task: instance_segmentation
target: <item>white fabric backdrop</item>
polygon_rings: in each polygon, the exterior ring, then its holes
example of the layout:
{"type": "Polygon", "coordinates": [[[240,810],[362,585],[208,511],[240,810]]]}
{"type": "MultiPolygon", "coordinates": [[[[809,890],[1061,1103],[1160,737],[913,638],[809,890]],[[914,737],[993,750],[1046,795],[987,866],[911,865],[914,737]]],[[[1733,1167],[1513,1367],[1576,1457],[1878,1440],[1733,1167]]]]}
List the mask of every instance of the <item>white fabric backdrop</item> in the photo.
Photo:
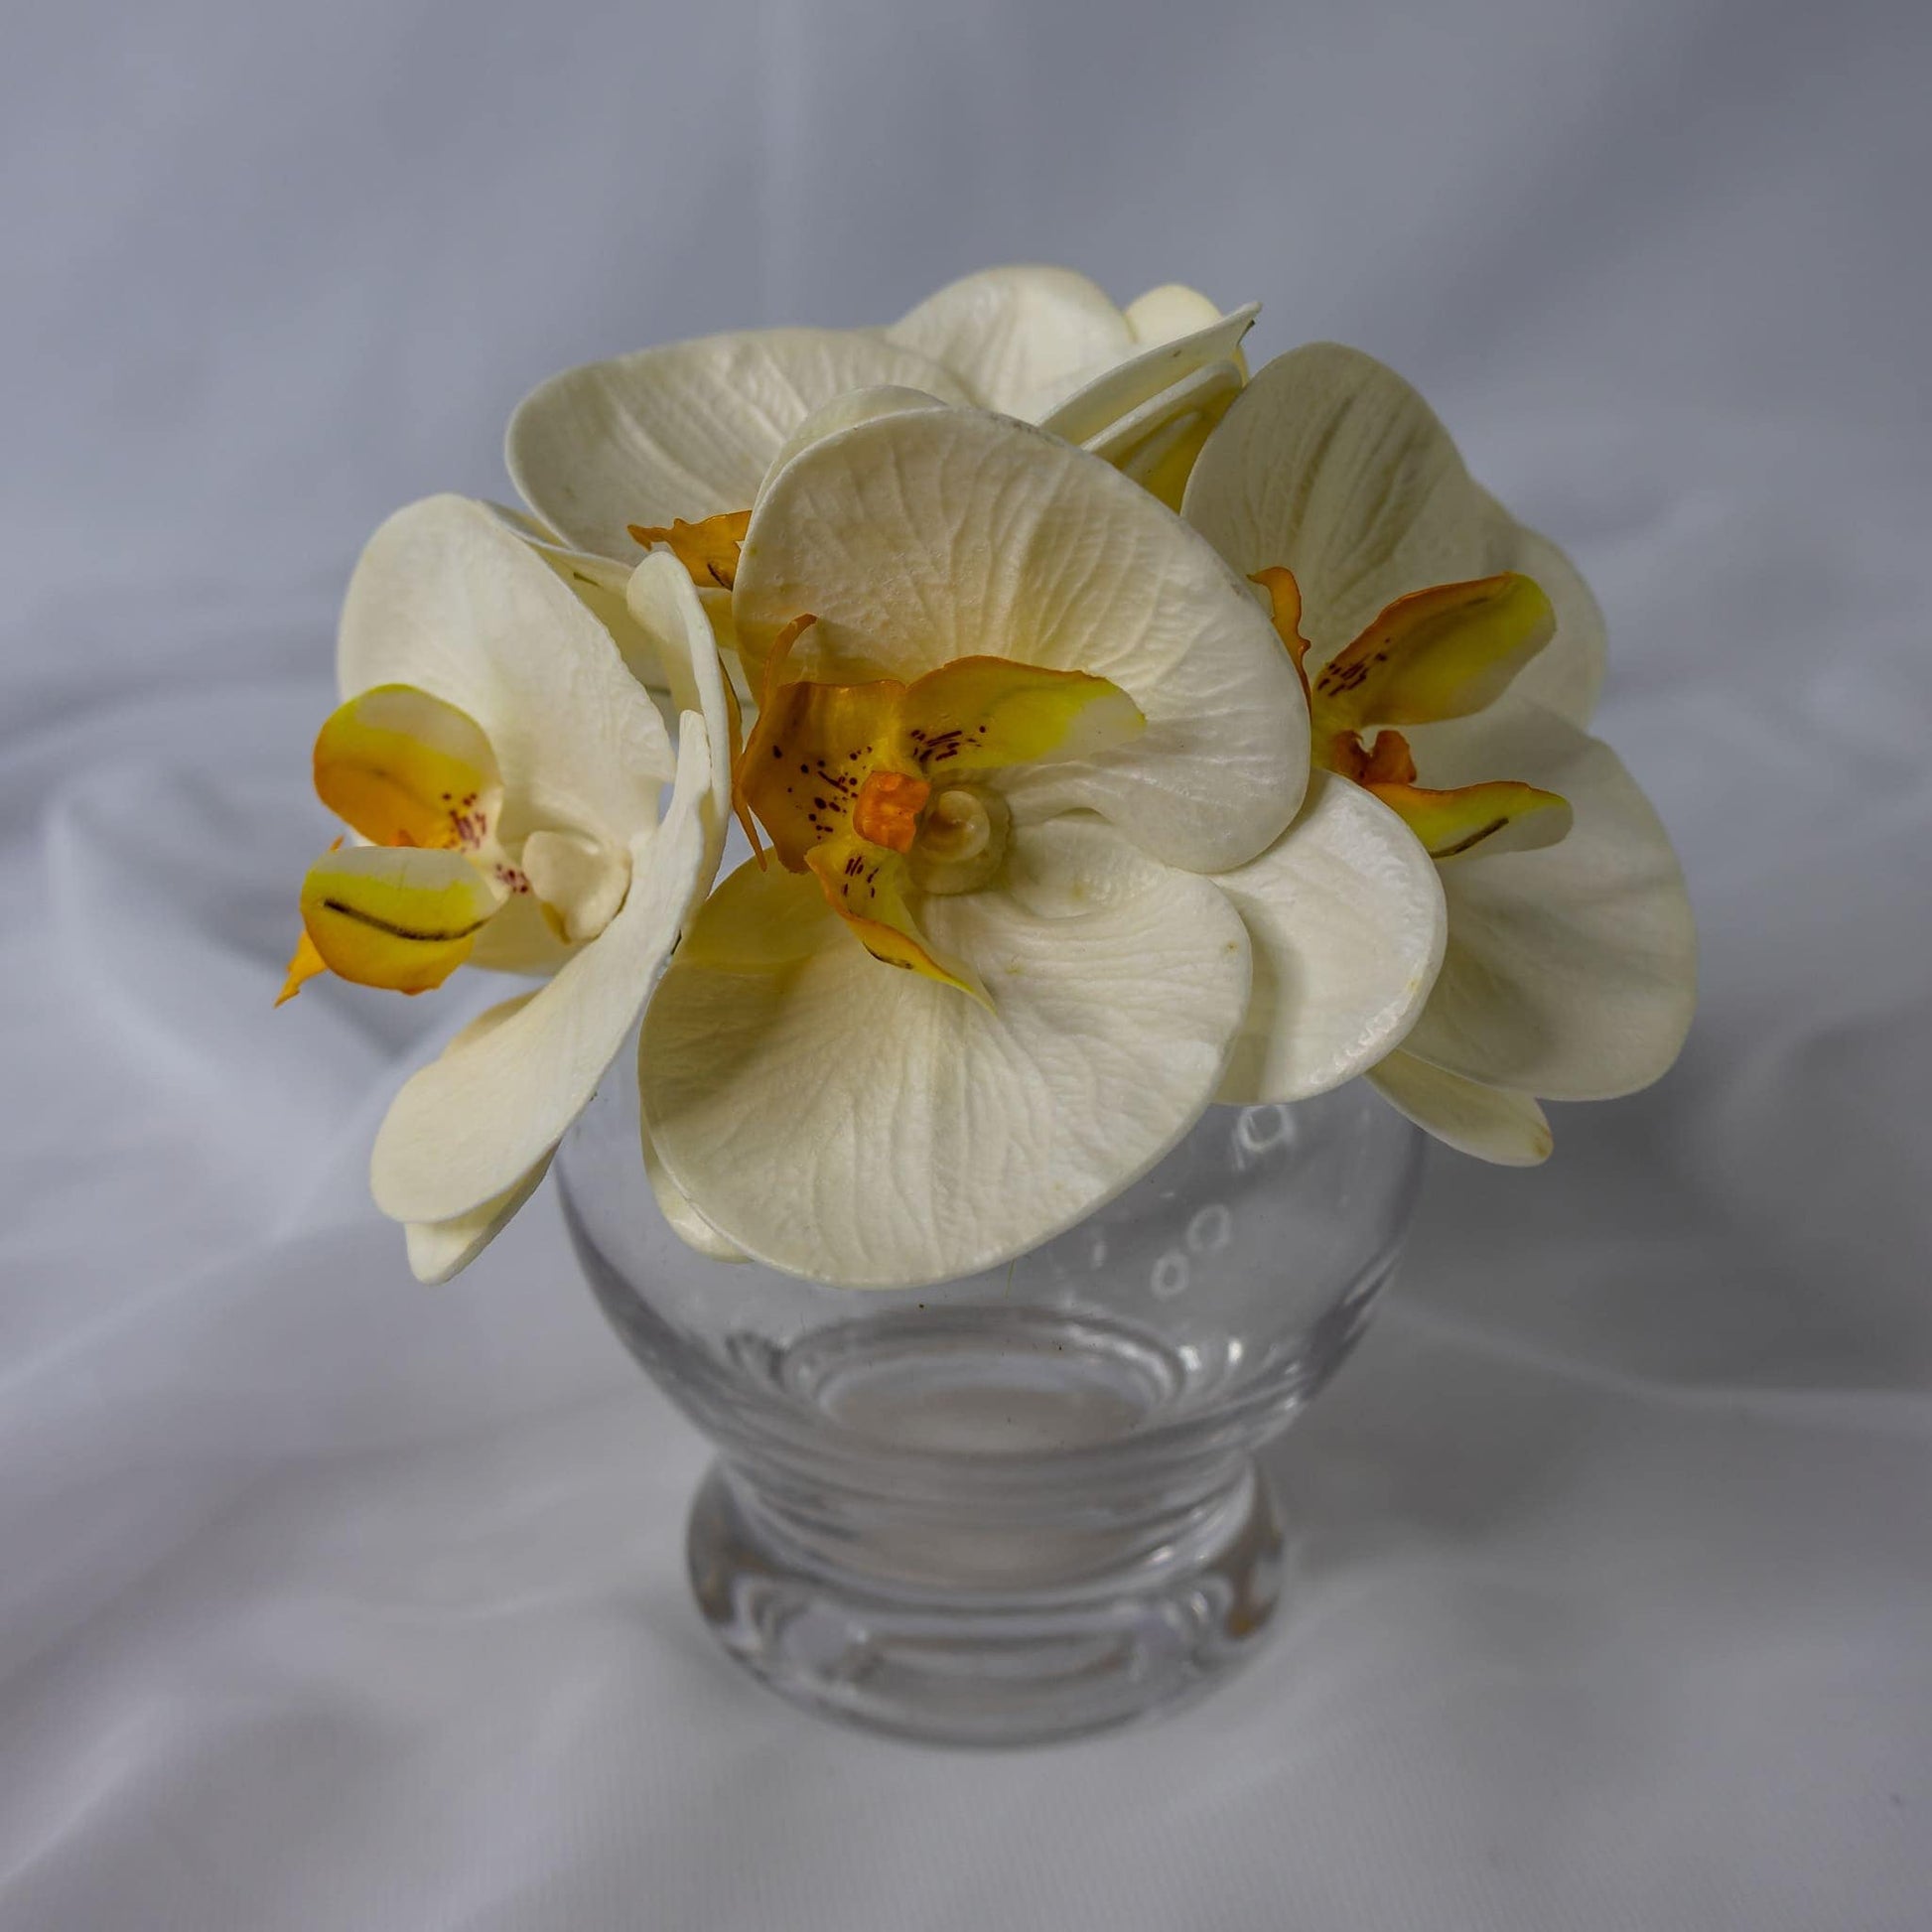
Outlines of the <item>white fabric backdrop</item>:
{"type": "Polygon", "coordinates": [[[73,0],[8,12],[0,74],[5,189],[0,660],[0,1093],[7,1157],[0,1205],[0,1922],[11,1932],[1056,1928],[1905,1931],[1932,1922],[1932,1191],[1923,1096],[1932,1086],[1927,181],[1932,16],[1922,6],[1693,0],[1360,4],[710,0],[692,7],[73,0]],[[566,361],[716,326],[883,318],[969,265],[1067,258],[1124,294],[1172,276],[1266,305],[1261,351],[1324,334],[1361,342],[1423,382],[1494,488],[1573,547],[1608,607],[1615,658],[1603,721],[1678,832],[1707,937],[1705,1011],[1680,1070],[1635,1102],[1560,1113],[1557,1162],[1530,1177],[1438,1157],[1409,1274],[1360,1355],[1278,1456],[1309,1560],[1277,1644],[1235,1689],[1163,1728],[1030,1756],[952,1756],[845,1736],[790,1713],[715,1655],[684,1595],[679,1534],[702,1449],[602,1332],[546,1198],[459,1285],[419,1290],[362,1192],[367,1140],[403,1063],[453,1012],[323,988],[272,1014],[299,871],[326,834],[303,769],[328,691],[331,609],[358,540],[396,502],[439,486],[500,494],[499,423],[524,386],[566,361]]]}

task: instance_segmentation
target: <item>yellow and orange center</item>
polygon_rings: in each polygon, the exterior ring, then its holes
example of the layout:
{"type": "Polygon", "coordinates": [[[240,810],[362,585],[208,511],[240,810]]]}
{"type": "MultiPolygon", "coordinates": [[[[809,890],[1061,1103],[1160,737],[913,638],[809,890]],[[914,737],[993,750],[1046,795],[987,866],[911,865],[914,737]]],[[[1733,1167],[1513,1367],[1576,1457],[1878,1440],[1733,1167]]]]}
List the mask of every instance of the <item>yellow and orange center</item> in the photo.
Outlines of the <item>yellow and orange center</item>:
{"type": "Polygon", "coordinates": [[[874,769],[865,776],[852,807],[851,827],[863,839],[901,855],[909,852],[918,833],[920,816],[932,789],[926,779],[892,770],[874,769]]]}
{"type": "Polygon", "coordinates": [[[1555,633],[1555,612],[1539,586],[1517,573],[1429,588],[1394,601],[1311,678],[1307,663],[1311,645],[1301,629],[1302,596],[1292,571],[1274,565],[1252,579],[1269,595],[1275,627],[1301,678],[1310,709],[1312,761],[1362,786],[1397,813],[1437,860],[1553,844],[1569,832],[1572,808],[1560,795],[1517,780],[1501,779],[1444,789],[1421,786],[1413,747],[1400,729],[1468,716],[1489,706],[1555,633]]]}
{"type": "Polygon", "coordinates": [[[926,897],[981,890],[998,878],[1011,817],[1000,794],[1000,772],[1047,758],[1096,755],[1140,732],[1145,722],[1129,696],[1104,678],[982,655],[952,660],[909,683],[888,678],[848,684],[787,677],[790,652],[812,621],[801,618],[780,633],[767,661],[763,708],[735,768],[734,801],[755,842],[761,825],[780,865],[817,876],[827,898],[875,956],[985,997],[969,965],[940,957],[919,928],[918,907],[926,897]]]}

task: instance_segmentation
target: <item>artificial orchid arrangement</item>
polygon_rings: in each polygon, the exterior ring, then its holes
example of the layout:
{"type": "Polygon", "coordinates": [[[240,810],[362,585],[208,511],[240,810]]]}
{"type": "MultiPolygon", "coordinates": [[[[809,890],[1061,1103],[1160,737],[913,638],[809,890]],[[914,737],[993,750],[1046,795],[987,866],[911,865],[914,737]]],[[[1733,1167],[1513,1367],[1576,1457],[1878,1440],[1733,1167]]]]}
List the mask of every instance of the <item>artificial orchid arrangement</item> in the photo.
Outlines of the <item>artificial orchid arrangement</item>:
{"type": "Polygon", "coordinates": [[[1294,1102],[1361,1076],[1434,1137],[1492,1163],[1534,1165],[1553,1145],[1540,1100],[1605,1098],[1642,1088],[1671,1065],[1692,1017],[1696,942],[1682,876],[1657,817],[1612,752],[1586,732],[1602,674],[1602,621],[1570,561],[1482,490],[1418,393],[1361,352],[1316,344],[1249,372],[1241,345],[1256,315],[1170,285],[1122,307],[1070,269],[1007,268],[965,277],[884,329],[755,331],[638,351],[547,380],[513,414],[506,457],[526,510],[438,496],[396,512],[367,545],[343,610],[339,707],[316,741],[316,790],[348,831],[308,873],[285,999],[318,973],[415,995],[467,965],[527,976],[535,987],[487,1010],[402,1087],[375,1141],[372,1185],[422,1280],[447,1280],[477,1255],[538,1185],[563,1135],[635,1035],[646,1176],[671,1226],[699,1250],[853,1289],[917,1287],[997,1266],[1082,1220],[1153,1167],[1213,1103],[1294,1102]],[[734,816],[750,851],[719,879],[734,816]]]}

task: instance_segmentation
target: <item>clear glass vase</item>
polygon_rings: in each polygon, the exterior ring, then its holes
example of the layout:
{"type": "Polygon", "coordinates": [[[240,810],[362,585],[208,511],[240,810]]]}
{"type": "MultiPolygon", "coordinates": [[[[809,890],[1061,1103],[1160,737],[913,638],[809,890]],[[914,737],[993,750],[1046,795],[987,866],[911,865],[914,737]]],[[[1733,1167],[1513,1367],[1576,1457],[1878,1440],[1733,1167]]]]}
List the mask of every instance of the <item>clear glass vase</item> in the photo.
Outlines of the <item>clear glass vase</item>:
{"type": "Polygon", "coordinates": [[[1310,1103],[1210,1109],[1175,1151],[1122,1197],[1006,1269],[913,1292],[833,1290],[750,1264],[715,1263],[685,1248],[658,1214],[641,1168],[634,1083],[615,1075],[567,1139],[558,1164],[567,1218],[581,1261],[609,1317],[637,1360],[719,1449],[688,1521],[689,1569],[699,1608],[730,1655],[785,1697],[823,1715],[901,1735],[954,1743],[1013,1744],[1051,1740],[1143,1717],[1206,1687],[1249,1653],[1266,1628],[1283,1583],[1284,1531],[1255,1452],[1318,1390],[1348,1351],[1395,1264],[1421,1171],[1420,1135],[1359,1082],[1310,1103]]]}

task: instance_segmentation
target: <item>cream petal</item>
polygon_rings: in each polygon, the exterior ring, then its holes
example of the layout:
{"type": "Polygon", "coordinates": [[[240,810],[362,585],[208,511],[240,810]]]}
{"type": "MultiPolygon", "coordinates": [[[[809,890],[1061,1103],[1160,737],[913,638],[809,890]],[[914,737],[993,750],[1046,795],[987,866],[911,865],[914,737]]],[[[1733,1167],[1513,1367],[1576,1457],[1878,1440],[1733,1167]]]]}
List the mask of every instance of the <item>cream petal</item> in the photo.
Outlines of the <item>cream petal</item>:
{"type": "Polygon", "coordinates": [[[1237,363],[1223,361],[1198,372],[1187,385],[1194,393],[1193,405],[1165,412],[1158,428],[1123,442],[1118,452],[1103,451],[1115,465],[1169,508],[1178,512],[1191,470],[1205,441],[1245,379],[1237,363]]]}
{"type": "MultiPolygon", "coordinates": [[[[1173,441],[1196,425],[1211,424],[1243,386],[1240,371],[1232,359],[1223,359],[1196,369],[1083,442],[1082,446],[1140,481],[1166,454],[1173,441]]],[[[1206,427],[1196,429],[1197,438],[1205,437],[1206,427]]]]}
{"type": "MultiPolygon", "coordinates": [[[[405,1227],[406,1251],[412,1274],[424,1284],[439,1285],[451,1279],[475,1260],[536,1189],[549,1168],[550,1158],[547,1154],[503,1192],[470,1212],[444,1221],[408,1223],[405,1227]]],[[[452,1037],[451,1046],[481,1039],[517,1015],[535,995],[526,993],[486,1009],[452,1037]]]]}
{"type": "Polygon", "coordinates": [[[1553,1137],[1542,1109],[1531,1095],[1468,1081],[1398,1049],[1367,1074],[1368,1080],[1396,1109],[1435,1138],[1455,1150],[1499,1166],[1526,1167],[1543,1163],[1553,1150],[1553,1137]]]}
{"type": "Polygon", "coordinates": [[[633,842],[630,890],[617,917],[504,1022],[480,1035],[461,1036],[403,1086],[378,1132],[371,1162],[372,1189],[382,1211],[403,1222],[446,1220],[478,1208],[508,1188],[555,1145],[590,1098],[648,997],[691,910],[707,887],[703,809],[710,782],[709,753],[702,719],[688,712],[682,721],[676,780],[662,826],[633,842]]]}
{"type": "Polygon", "coordinates": [[[556,972],[576,950],[554,931],[533,895],[520,895],[509,899],[500,910],[479,933],[465,966],[517,975],[546,977],[556,972]]]}
{"type": "Polygon", "coordinates": [[[549,1169],[551,1157],[547,1154],[507,1190],[469,1213],[443,1221],[407,1223],[405,1227],[406,1254],[412,1273],[418,1281],[432,1286],[447,1282],[470,1265],[490,1243],[539,1186],[549,1169]]]}
{"type": "Polygon", "coordinates": [[[972,1274],[1025,1251],[1074,1223],[1136,1179],[1177,1141],[1212,1096],[1248,999],[1249,947],[1238,913],[1211,883],[1147,860],[1098,821],[1082,817],[1016,834],[1009,889],[928,900],[923,912],[937,943],[974,963],[991,991],[994,1010],[929,979],[876,963],[845,930],[808,878],[742,867],[709,902],[646,1014],[639,1069],[648,1128],[673,1182],[709,1224],[757,1258],[796,1275],[849,1287],[902,1288],[972,1274]]]}
{"type": "Polygon", "coordinates": [[[970,401],[1007,413],[1021,413],[1030,400],[1085,370],[1101,368],[1131,352],[1137,343],[1125,315],[1097,284],[1075,271],[1059,267],[1023,265],[991,269],[963,277],[935,293],[885,332],[888,339],[942,363],[966,385],[970,401]]]}
{"type": "Polygon", "coordinates": [[[1183,336],[1140,350],[1075,392],[1042,419],[1041,427],[1076,444],[1092,448],[1125,418],[1134,417],[1136,427],[1129,443],[1148,435],[1171,415],[1199,405],[1183,389],[1186,380],[1218,362],[1231,365],[1240,344],[1259,313],[1259,305],[1250,305],[1183,336]],[[1173,396],[1166,412],[1143,417],[1148,406],[1173,396]]]}
{"type": "Polygon", "coordinates": [[[1136,343],[1147,346],[1171,342],[1213,325],[1221,319],[1221,307],[1210,298],[1184,284],[1173,283],[1153,288],[1129,303],[1123,313],[1136,343]]]}
{"type": "Polygon", "coordinates": [[[759,494],[792,458],[821,438],[881,417],[906,411],[952,406],[924,391],[902,387],[884,385],[849,392],[815,410],[789,435],[767,470],[759,494]]]}
{"type": "Polygon", "coordinates": [[[576,833],[542,830],[532,833],[523,843],[518,865],[536,898],[557,922],[567,943],[580,944],[596,937],[608,924],[626,897],[629,881],[629,855],[576,833]]]}
{"type": "Polygon", "coordinates": [[[571,548],[536,519],[512,507],[488,501],[484,507],[518,533],[534,552],[558,575],[610,632],[630,672],[653,691],[665,689],[666,681],[653,644],[631,617],[625,600],[630,564],[571,548]]]}
{"type": "Polygon", "coordinates": [[[1426,783],[1451,786],[1504,775],[1562,794],[1574,808],[1574,827],[1560,843],[1538,850],[1470,854],[1441,872],[1449,910],[1449,941],[1436,990],[1406,1043],[1410,1053],[1465,1078],[1558,1100],[1607,1098],[1644,1087],[1667,1070],[1682,1044],[1695,1005],[1696,937],[1683,874],[1655,812],[1612,751],[1560,718],[1512,695],[1484,714],[1408,733],[1426,783]]]}
{"type": "Polygon", "coordinates": [[[513,845],[538,826],[579,830],[621,848],[655,823],[658,792],[677,766],[664,726],[648,695],[626,668],[609,632],[528,545],[483,504],[445,494],[396,511],[370,538],[351,578],[341,619],[337,675],[345,698],[391,681],[415,685],[468,713],[487,734],[501,772],[506,797],[497,830],[500,842],[513,845]]]}
{"type": "MultiPolygon", "coordinates": [[[[1508,568],[1534,579],[1549,598],[1557,614],[1557,634],[1518,674],[1511,687],[1512,695],[1545,706],[1581,729],[1587,726],[1596,708],[1604,676],[1607,638],[1603,617],[1592,593],[1572,561],[1553,541],[1533,530],[1512,522],[1507,530],[1508,568]]],[[[1496,505],[1497,517],[1507,520],[1507,513],[1496,505]]]]}
{"type": "Polygon", "coordinates": [[[744,1262],[750,1258],[709,1224],[678,1189],[663,1167],[647,1129],[640,1127],[641,1151],[645,1176],[665,1221],[685,1244],[710,1260],[733,1263],[744,1262]]]}
{"type": "Polygon", "coordinates": [[[982,653],[1104,677],[1123,688],[1149,720],[1145,734],[1098,758],[1007,772],[1002,781],[1020,819],[1035,821],[1079,808],[1097,809],[1154,856],[1197,871],[1242,865],[1278,837],[1299,805],[1307,777],[1308,710],[1291,663],[1249,590],[1173,515],[1115,470],[1038,431],[981,412],[946,409],[895,414],[825,438],[789,462],[758,507],[741,556],[734,605],[741,649],[760,655],[778,628],[798,614],[816,615],[787,660],[793,676],[842,683],[886,675],[909,681],[953,659],[982,653]]]}
{"type": "Polygon", "coordinates": [[[1254,983],[1247,1018],[1216,1098],[1236,1104],[1294,1101],[1329,1090],[1373,1065],[1402,1040],[1420,1014],[1442,961],[1447,920],[1438,869],[1398,818],[1358,785],[1318,772],[1301,814],[1275,846],[1245,867],[1214,879],[1244,917],[1254,951],[1254,983]]]}
{"type": "Polygon", "coordinates": [[[713,623],[688,572],[671,555],[661,553],[645,558],[630,574],[625,597],[634,626],[651,638],[676,708],[702,718],[709,751],[709,781],[702,809],[705,838],[704,873],[707,882],[716,875],[730,823],[732,766],[736,748],[732,743],[731,716],[713,623]]]}
{"type": "MultiPolygon", "coordinates": [[[[721,656],[727,653],[737,654],[737,643],[735,625],[731,611],[731,592],[714,586],[694,587],[712,627],[714,639],[721,656]]],[[[728,662],[725,667],[728,682],[737,683],[730,675],[730,666],[728,662]]],[[[741,703],[748,693],[741,689],[741,703]]]]}
{"type": "Polygon", "coordinates": [[[1320,343],[1279,356],[1253,377],[1208,439],[1187,482],[1182,513],[1243,577],[1276,564],[1293,569],[1303,596],[1303,630],[1311,642],[1311,672],[1341,648],[1395,599],[1425,588],[1518,570],[1541,583],[1558,610],[1558,635],[1543,652],[1532,688],[1578,722],[1586,722],[1601,676],[1601,618],[1570,562],[1550,541],[1522,528],[1470,478],[1449,434],[1418,393],[1394,372],[1358,350],[1320,343]]]}
{"type": "Polygon", "coordinates": [[[926,391],[953,403],[971,400],[961,382],[927,355],[868,331],[781,329],[722,335],[645,349],[562,372],[543,383],[518,405],[507,431],[505,461],[519,491],[541,518],[575,547],[631,564],[642,554],[627,525],[663,526],[748,509],[786,439],[812,412],[850,390],[891,384],[926,391]]]}

